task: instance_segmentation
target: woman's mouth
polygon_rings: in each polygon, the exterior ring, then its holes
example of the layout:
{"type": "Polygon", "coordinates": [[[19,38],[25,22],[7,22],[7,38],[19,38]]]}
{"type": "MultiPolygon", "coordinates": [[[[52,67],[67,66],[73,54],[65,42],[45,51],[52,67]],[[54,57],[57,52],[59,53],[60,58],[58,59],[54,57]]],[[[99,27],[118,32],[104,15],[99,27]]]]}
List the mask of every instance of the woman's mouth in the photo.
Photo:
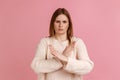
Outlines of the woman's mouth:
{"type": "Polygon", "coordinates": [[[64,29],[59,29],[57,30],[62,31],[64,29]]]}

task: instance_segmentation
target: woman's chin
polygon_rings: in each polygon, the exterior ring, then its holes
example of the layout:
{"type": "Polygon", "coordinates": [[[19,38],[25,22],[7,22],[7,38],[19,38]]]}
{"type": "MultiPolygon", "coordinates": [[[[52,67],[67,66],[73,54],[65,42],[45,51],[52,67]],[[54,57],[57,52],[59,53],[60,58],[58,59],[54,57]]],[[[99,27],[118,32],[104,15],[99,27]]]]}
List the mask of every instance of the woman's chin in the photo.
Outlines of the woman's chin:
{"type": "Polygon", "coordinates": [[[62,35],[65,34],[64,32],[60,32],[56,34],[62,35]]]}

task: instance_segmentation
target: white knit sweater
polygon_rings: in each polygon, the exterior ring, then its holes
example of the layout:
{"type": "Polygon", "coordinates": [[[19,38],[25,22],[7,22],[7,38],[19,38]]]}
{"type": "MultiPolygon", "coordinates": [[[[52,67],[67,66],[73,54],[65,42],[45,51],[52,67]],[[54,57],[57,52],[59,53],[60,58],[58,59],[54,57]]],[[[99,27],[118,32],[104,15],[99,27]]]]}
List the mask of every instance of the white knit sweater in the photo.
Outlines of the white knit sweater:
{"type": "Polygon", "coordinates": [[[38,80],[82,80],[82,76],[85,74],[89,73],[93,68],[94,64],[90,59],[88,55],[86,47],[82,39],[74,37],[73,36],[72,40],[77,42],[76,43],[74,50],[73,49],[72,53],[68,59],[68,61],[66,65],[63,65],[59,60],[55,59],[53,55],[51,54],[49,49],[48,46],[50,44],[52,44],[57,51],[61,54],[68,44],[68,40],[61,42],[54,38],[46,37],[48,38],[43,38],[41,39],[39,44],[38,45],[36,53],[33,60],[31,64],[31,68],[38,74],[38,80]]]}

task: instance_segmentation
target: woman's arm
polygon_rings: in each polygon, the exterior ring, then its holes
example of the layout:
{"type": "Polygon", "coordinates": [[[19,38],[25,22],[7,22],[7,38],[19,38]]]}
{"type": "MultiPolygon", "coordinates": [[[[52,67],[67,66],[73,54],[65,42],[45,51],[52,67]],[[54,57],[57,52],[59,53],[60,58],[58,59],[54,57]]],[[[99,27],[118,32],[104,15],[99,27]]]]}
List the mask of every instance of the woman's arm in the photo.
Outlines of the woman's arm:
{"type": "Polygon", "coordinates": [[[54,58],[48,59],[46,59],[47,49],[48,45],[46,39],[41,39],[40,44],[39,42],[38,47],[34,58],[31,64],[31,68],[37,73],[46,73],[58,70],[59,69],[63,66],[60,61],[54,58]]]}
{"type": "Polygon", "coordinates": [[[93,68],[94,64],[89,58],[86,48],[85,44],[84,43],[80,38],[77,42],[76,40],[77,54],[78,59],[79,60],[68,57],[68,59],[67,64],[62,68],[65,70],[71,73],[74,73],[80,75],[86,74],[90,72],[93,68]]]}

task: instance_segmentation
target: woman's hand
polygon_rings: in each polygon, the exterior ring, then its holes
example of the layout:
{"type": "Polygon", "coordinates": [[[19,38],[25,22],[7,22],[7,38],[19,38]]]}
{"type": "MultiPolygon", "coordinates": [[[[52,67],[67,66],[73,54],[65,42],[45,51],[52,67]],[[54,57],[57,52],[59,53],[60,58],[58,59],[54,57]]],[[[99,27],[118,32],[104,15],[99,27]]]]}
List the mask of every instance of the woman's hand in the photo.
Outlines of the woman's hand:
{"type": "Polygon", "coordinates": [[[75,41],[73,42],[68,46],[67,46],[63,52],[63,56],[64,54],[67,58],[68,57],[71,55],[71,50],[72,52],[75,46],[76,41],[75,43],[75,41]]]}
{"type": "Polygon", "coordinates": [[[60,60],[64,62],[67,62],[68,60],[68,58],[62,54],[58,53],[58,51],[54,49],[55,48],[51,45],[49,45],[49,47],[51,54],[60,60]]]}

